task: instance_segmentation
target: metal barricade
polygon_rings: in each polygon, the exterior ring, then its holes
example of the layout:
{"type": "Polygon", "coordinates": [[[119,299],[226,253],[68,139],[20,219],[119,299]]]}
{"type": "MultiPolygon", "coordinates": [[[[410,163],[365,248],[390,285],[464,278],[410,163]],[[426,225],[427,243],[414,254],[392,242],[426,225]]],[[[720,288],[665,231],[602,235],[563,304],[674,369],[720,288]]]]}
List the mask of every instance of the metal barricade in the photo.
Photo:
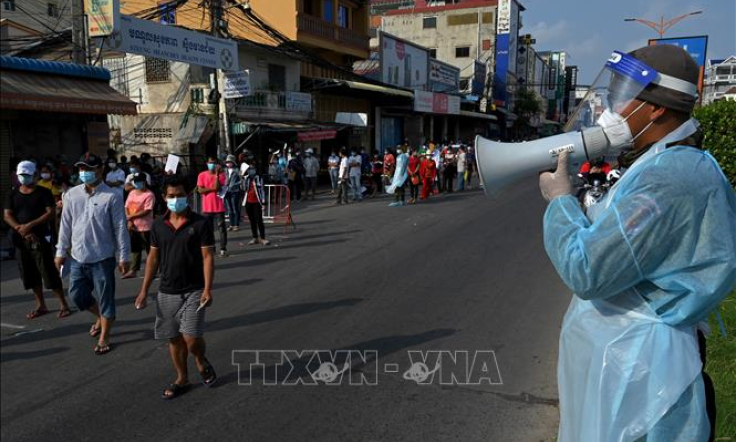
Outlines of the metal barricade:
{"type": "Polygon", "coordinates": [[[270,184],[264,185],[265,201],[263,208],[263,219],[264,223],[273,224],[283,224],[285,234],[290,226],[296,230],[296,225],[293,220],[291,212],[291,197],[289,188],[285,185],[277,185],[270,184]]]}

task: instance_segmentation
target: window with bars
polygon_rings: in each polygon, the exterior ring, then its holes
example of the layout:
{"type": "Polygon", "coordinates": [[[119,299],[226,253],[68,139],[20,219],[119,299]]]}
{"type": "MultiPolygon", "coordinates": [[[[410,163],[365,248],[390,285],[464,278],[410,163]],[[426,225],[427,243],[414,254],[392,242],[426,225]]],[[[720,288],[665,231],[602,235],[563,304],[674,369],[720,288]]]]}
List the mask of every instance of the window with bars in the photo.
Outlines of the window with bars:
{"type": "Polygon", "coordinates": [[[146,83],[153,83],[170,82],[170,62],[167,60],[146,57],[145,64],[146,83]]]}
{"type": "Polygon", "coordinates": [[[16,9],[15,4],[15,0],[4,0],[2,1],[3,5],[3,9],[7,11],[15,11],[16,9]]]}

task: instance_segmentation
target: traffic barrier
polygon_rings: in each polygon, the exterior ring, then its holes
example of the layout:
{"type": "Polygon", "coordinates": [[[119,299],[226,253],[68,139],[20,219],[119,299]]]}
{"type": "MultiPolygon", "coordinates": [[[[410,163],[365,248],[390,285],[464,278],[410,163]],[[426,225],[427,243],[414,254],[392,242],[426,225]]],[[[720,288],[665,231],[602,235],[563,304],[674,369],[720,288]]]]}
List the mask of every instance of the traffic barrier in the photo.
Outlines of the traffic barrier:
{"type": "Polygon", "coordinates": [[[263,209],[263,219],[264,223],[273,224],[284,224],[284,234],[288,231],[290,225],[295,231],[296,227],[291,212],[291,196],[288,186],[284,185],[279,185],[269,184],[264,186],[265,202],[263,209]]]}

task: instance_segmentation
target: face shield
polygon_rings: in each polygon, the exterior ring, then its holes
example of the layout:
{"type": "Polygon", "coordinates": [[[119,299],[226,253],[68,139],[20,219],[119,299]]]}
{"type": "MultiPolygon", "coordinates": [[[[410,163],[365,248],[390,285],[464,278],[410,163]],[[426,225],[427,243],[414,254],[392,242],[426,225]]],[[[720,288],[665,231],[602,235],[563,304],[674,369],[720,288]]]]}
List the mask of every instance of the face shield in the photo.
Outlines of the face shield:
{"type": "Polygon", "coordinates": [[[630,55],[615,50],[565,126],[564,131],[567,132],[580,130],[597,125],[598,119],[607,110],[620,114],[646,87],[653,83],[658,84],[663,76],[649,66],[630,55]]]}

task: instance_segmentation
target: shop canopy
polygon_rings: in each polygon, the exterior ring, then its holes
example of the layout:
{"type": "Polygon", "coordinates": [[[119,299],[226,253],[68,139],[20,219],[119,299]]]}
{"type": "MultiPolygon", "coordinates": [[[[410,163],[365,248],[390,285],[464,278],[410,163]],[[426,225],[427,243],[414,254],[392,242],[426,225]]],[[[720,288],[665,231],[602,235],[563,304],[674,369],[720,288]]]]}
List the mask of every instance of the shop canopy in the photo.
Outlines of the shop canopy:
{"type": "Polygon", "coordinates": [[[105,115],[109,114],[126,115],[133,115],[137,113],[137,104],[119,93],[109,86],[110,74],[105,68],[67,63],[2,56],[0,60],[0,110],[23,110],[49,112],[105,115]]]}

